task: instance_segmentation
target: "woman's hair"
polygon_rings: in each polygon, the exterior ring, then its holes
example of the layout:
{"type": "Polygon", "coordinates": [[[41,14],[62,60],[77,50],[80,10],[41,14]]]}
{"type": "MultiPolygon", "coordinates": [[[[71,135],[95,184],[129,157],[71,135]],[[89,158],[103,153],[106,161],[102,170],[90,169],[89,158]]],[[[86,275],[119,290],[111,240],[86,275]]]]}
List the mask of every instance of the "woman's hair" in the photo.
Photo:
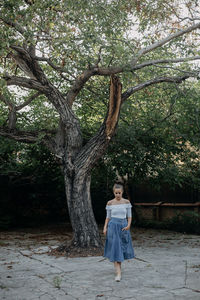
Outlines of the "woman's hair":
{"type": "Polygon", "coordinates": [[[119,182],[116,182],[113,187],[113,191],[116,189],[122,189],[120,190],[124,191],[124,188],[123,183],[119,182]]]}

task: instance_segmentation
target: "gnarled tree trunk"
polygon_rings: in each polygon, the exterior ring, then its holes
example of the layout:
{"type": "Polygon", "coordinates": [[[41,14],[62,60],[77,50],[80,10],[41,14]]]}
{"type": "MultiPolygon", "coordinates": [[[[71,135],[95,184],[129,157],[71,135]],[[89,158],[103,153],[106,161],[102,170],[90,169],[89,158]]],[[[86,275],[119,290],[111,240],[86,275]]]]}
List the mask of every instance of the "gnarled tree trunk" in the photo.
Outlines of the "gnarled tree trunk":
{"type": "Polygon", "coordinates": [[[90,188],[91,177],[90,176],[91,170],[95,163],[99,159],[106,149],[109,142],[115,131],[119,117],[121,102],[121,84],[118,77],[111,77],[110,93],[110,97],[107,114],[104,122],[95,136],[84,146],[80,145],[81,138],[79,135],[79,126],[75,119],[71,121],[71,125],[67,127],[66,131],[65,146],[64,145],[65,151],[63,159],[64,173],[66,193],[69,214],[74,234],[72,246],[83,247],[95,247],[100,248],[102,247],[102,243],[97,225],[95,219],[91,203],[90,188]]]}
{"type": "Polygon", "coordinates": [[[99,232],[98,227],[96,223],[93,211],[91,202],[90,189],[90,182],[91,180],[90,175],[80,176],[77,174],[71,179],[65,172],[65,178],[66,194],[69,213],[72,227],[74,232],[74,236],[72,242],[72,246],[83,247],[98,247],[98,248],[102,247],[102,243],[99,232]]]}

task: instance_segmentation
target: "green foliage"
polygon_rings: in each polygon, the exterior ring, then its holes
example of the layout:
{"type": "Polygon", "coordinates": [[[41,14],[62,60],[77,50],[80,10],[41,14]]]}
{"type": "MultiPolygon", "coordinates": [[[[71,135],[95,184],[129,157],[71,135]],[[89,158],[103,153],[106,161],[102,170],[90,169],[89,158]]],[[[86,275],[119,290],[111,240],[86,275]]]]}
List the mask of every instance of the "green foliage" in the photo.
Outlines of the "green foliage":
{"type": "MultiPolygon", "coordinates": [[[[175,0],[165,1],[158,0],[154,1],[102,0],[78,1],[70,0],[54,1],[50,0],[44,1],[35,0],[28,2],[21,0],[17,1],[5,0],[1,6],[1,14],[6,22],[15,22],[17,29],[2,22],[1,40],[2,40],[0,56],[2,68],[0,72],[4,75],[4,72],[15,73],[20,76],[24,74],[20,69],[16,69],[16,63],[8,54],[15,52],[9,47],[13,44],[22,45],[26,39],[27,44],[33,43],[36,47],[38,56],[50,57],[52,62],[58,67],[63,68],[63,78],[45,62],[40,63],[48,79],[66,95],[75,77],[91,65],[95,64],[99,59],[99,67],[128,65],[142,47],[149,45],[152,41],[161,38],[163,34],[168,34],[172,31],[166,27],[166,21],[173,30],[172,21],[176,14],[180,14],[175,0]],[[165,26],[162,33],[155,30],[156,26],[165,26]],[[16,33],[16,29],[20,31],[21,26],[24,33],[16,33]]],[[[90,80],[78,96],[73,107],[74,111],[80,119],[85,133],[93,134],[99,127],[105,117],[108,98],[108,90],[109,82],[106,77],[98,77],[90,80]]],[[[44,96],[40,96],[30,104],[28,109],[17,113],[17,128],[31,129],[36,128],[55,128],[58,122],[58,114],[44,96]]],[[[137,75],[130,72],[125,72],[121,74],[124,90],[131,86],[161,74],[183,74],[176,70],[165,69],[153,66],[138,71],[137,75]]],[[[175,58],[188,49],[195,49],[184,42],[184,50],[180,40],[176,40],[148,54],[140,59],[140,63],[147,60],[165,58],[175,58]]],[[[11,90],[9,87],[10,95],[15,104],[23,103],[31,94],[24,89],[11,90]]],[[[6,123],[6,106],[1,104],[4,115],[3,122],[6,123]]],[[[126,107],[130,107],[130,111],[134,113],[132,107],[136,99],[132,99],[133,104],[127,103],[126,107]]],[[[184,67],[188,69],[189,65],[187,63],[184,67]]],[[[154,97],[152,97],[151,105],[153,105],[154,97]]],[[[149,95],[147,90],[143,92],[149,95]]]]}
{"type": "Polygon", "coordinates": [[[33,145],[23,145],[13,141],[4,138],[0,138],[0,160],[1,164],[0,171],[0,187],[1,191],[0,212],[0,228],[8,228],[11,226],[38,225],[50,221],[52,222],[58,220],[67,220],[67,215],[65,201],[65,194],[62,170],[55,158],[46,148],[39,144],[33,145]]]}
{"type": "MultiPolygon", "coordinates": [[[[127,18],[127,13],[122,9],[123,5],[120,1],[88,1],[56,1],[33,1],[33,5],[27,5],[22,1],[14,1],[5,1],[4,6],[1,10],[5,18],[12,21],[16,21],[26,28],[26,35],[29,41],[37,44],[41,52],[49,48],[55,63],[61,63],[64,61],[67,66],[71,65],[72,70],[77,69],[81,69],[91,63],[97,58],[99,48],[103,45],[106,50],[115,53],[119,52],[113,44],[114,39],[122,37],[124,29],[128,30],[130,21],[127,18]],[[44,35],[44,40],[37,41],[38,38],[36,33],[44,35]]],[[[2,34],[4,39],[9,45],[17,38],[13,30],[9,28],[9,35],[7,29],[2,34]]],[[[21,39],[18,36],[18,41],[21,39]]]]}
{"type": "Polygon", "coordinates": [[[168,228],[171,229],[182,232],[189,233],[193,233],[200,234],[200,215],[196,212],[190,211],[188,211],[184,213],[179,213],[169,221],[168,222],[168,228]]]}
{"type": "Polygon", "coordinates": [[[62,171],[54,155],[49,152],[45,147],[39,144],[35,144],[33,145],[29,145],[23,148],[23,150],[19,153],[18,158],[19,164],[20,164],[23,175],[28,176],[26,175],[32,174],[33,180],[37,180],[38,185],[39,184],[45,185],[50,188],[50,182],[56,182],[57,190],[63,189],[63,184],[62,171]]]}
{"type": "Polygon", "coordinates": [[[7,229],[14,224],[15,220],[14,219],[12,215],[11,217],[11,215],[7,213],[8,214],[2,214],[1,212],[0,217],[0,229],[7,229]]]}
{"type": "Polygon", "coordinates": [[[53,281],[54,287],[60,289],[61,281],[62,283],[62,278],[58,276],[55,276],[53,279],[53,281]]]}
{"type": "Polygon", "coordinates": [[[200,99],[198,96],[198,91],[199,87],[194,88],[186,87],[178,91],[172,87],[167,89],[165,84],[160,88],[150,88],[137,94],[132,103],[126,103],[122,109],[121,116],[117,133],[109,147],[105,159],[106,163],[115,168],[122,176],[127,174],[131,184],[136,184],[147,179],[149,183],[158,188],[164,183],[169,183],[172,189],[176,185],[182,186],[184,184],[199,189],[200,184],[199,177],[200,168],[199,155],[199,112],[200,99]]]}
{"type": "Polygon", "coordinates": [[[1,161],[0,170],[0,175],[18,174],[22,174],[26,176],[31,173],[38,181],[40,177],[41,178],[47,177],[47,181],[51,178],[55,180],[61,176],[61,170],[58,165],[58,163],[55,158],[53,154],[52,154],[43,146],[39,144],[29,145],[25,145],[6,138],[0,137],[0,163],[1,161]]]}
{"type": "Polygon", "coordinates": [[[198,213],[191,211],[186,211],[188,212],[181,213],[177,213],[177,215],[168,220],[164,221],[148,220],[141,219],[137,222],[136,226],[144,227],[145,228],[164,229],[171,230],[184,233],[196,234],[200,234],[200,216],[198,213]]]}
{"type": "Polygon", "coordinates": [[[12,140],[5,138],[0,137],[0,172],[1,176],[2,174],[6,175],[10,173],[15,173],[16,175],[19,171],[20,173],[20,167],[17,161],[18,152],[23,149],[24,146],[12,140]]]}

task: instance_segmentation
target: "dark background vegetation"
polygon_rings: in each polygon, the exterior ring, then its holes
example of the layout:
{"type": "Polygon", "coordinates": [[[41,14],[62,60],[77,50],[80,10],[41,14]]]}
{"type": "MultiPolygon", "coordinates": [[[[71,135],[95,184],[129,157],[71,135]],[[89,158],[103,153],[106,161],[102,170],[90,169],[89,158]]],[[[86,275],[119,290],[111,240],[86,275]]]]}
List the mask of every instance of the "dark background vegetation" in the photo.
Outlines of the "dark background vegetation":
{"type": "MultiPolygon", "coordinates": [[[[35,145],[26,145],[15,142],[5,138],[0,138],[0,158],[1,162],[0,173],[0,226],[2,229],[25,226],[38,226],[50,223],[69,222],[63,179],[62,170],[60,164],[48,150],[39,144],[35,145]]],[[[199,190],[195,183],[188,179],[186,175],[179,179],[181,184],[173,180],[177,170],[168,175],[168,182],[166,181],[167,175],[163,178],[163,169],[160,175],[153,178],[146,176],[145,179],[142,172],[141,178],[132,176],[128,180],[127,184],[132,203],[137,202],[156,202],[160,201],[167,202],[195,202],[199,201],[199,190]]],[[[116,135],[110,148],[107,152],[104,159],[101,159],[92,174],[91,192],[93,207],[96,219],[99,224],[104,223],[106,202],[113,197],[112,191],[112,187],[116,177],[116,170],[113,166],[113,161],[115,158],[114,148],[119,149],[119,144],[120,134],[116,135]]],[[[143,222],[142,226],[165,228],[161,224],[156,223],[143,222]]],[[[123,163],[129,158],[123,157],[123,163]]]]}

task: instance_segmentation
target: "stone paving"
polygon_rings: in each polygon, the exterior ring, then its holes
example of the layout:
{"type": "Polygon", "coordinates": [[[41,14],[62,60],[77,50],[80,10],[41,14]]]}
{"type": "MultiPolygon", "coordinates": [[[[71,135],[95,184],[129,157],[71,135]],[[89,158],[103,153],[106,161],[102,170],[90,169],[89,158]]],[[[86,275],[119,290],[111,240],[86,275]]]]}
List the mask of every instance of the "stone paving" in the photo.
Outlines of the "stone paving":
{"type": "Polygon", "coordinates": [[[122,278],[121,282],[115,282],[113,264],[101,257],[83,257],[75,258],[57,257],[48,255],[49,250],[57,246],[65,235],[61,236],[51,235],[38,233],[18,232],[2,232],[0,243],[0,299],[13,300],[34,300],[38,299],[45,300],[71,300],[75,299],[86,300],[106,299],[113,300],[123,299],[144,300],[156,299],[163,300],[200,300],[200,241],[199,236],[163,231],[136,229],[131,231],[133,232],[133,241],[136,255],[136,259],[124,262],[122,266],[122,278]],[[36,238],[40,236],[39,240],[36,238]]]}

